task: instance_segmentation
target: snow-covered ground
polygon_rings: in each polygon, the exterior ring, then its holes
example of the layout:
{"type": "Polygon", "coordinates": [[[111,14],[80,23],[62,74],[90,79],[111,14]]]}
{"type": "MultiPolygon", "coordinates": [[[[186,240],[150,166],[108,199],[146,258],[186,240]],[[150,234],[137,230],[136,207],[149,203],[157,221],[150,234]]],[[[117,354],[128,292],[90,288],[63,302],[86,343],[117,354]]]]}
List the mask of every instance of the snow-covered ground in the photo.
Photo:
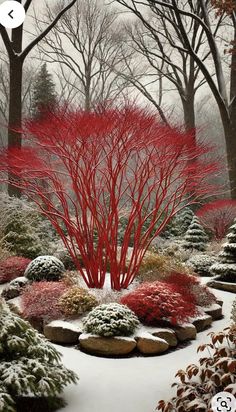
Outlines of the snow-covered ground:
{"type": "Polygon", "coordinates": [[[60,352],[63,353],[63,362],[68,368],[72,369],[78,373],[80,380],[77,385],[69,386],[65,391],[65,398],[67,402],[67,406],[59,411],[64,412],[154,412],[157,404],[157,401],[161,399],[169,399],[174,391],[171,386],[175,379],[174,376],[178,369],[184,369],[188,364],[196,362],[200,356],[196,353],[198,345],[210,339],[206,335],[211,331],[219,331],[228,326],[230,322],[230,314],[232,303],[235,298],[234,294],[225,292],[218,290],[213,290],[216,296],[224,301],[223,309],[224,315],[224,319],[214,322],[211,328],[197,335],[197,340],[192,342],[186,347],[173,352],[154,357],[136,357],[125,359],[110,359],[94,357],[83,353],[75,349],[65,348],[55,345],[60,352]]]}

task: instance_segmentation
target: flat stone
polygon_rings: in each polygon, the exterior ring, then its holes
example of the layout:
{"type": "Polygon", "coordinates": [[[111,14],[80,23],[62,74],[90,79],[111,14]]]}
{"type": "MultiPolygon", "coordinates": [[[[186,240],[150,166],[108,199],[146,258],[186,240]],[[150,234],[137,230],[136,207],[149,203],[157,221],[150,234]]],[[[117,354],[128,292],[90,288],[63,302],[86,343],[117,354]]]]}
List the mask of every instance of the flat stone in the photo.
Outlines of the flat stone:
{"type": "Polygon", "coordinates": [[[136,342],[134,338],[124,337],[103,337],[96,335],[82,333],[79,338],[80,347],[88,352],[92,354],[111,356],[120,355],[126,355],[132,352],[136,347],[136,342]]]}
{"type": "Polygon", "coordinates": [[[189,340],[196,339],[197,331],[196,327],[192,324],[188,323],[180,326],[175,327],[174,330],[179,341],[183,342],[184,341],[189,340]]]}
{"type": "Polygon", "coordinates": [[[211,326],[212,322],[212,318],[211,316],[206,314],[193,320],[192,323],[195,327],[198,333],[204,330],[208,327],[211,326]]]}
{"type": "Polygon", "coordinates": [[[223,301],[219,299],[218,300],[217,298],[216,303],[222,307],[223,305],[223,301]]]}
{"type": "Polygon", "coordinates": [[[220,282],[222,281],[219,281],[213,280],[209,282],[208,281],[207,286],[217,289],[233,293],[236,293],[236,283],[220,282]]]}
{"type": "Polygon", "coordinates": [[[53,321],[48,324],[44,326],[43,332],[46,338],[50,341],[55,343],[68,344],[74,344],[78,342],[79,337],[82,332],[80,328],[68,322],[59,320],[60,321],[53,321]]]}
{"type": "Polygon", "coordinates": [[[214,320],[221,319],[223,315],[222,312],[222,308],[221,306],[217,304],[213,304],[208,308],[203,308],[206,314],[210,315],[213,319],[214,320]]]}
{"type": "Polygon", "coordinates": [[[170,347],[174,347],[177,346],[178,342],[175,332],[172,329],[158,328],[151,334],[154,336],[163,339],[167,342],[170,347]]]}
{"type": "Polygon", "coordinates": [[[166,340],[154,336],[148,333],[147,333],[142,336],[142,335],[136,337],[137,343],[137,348],[142,354],[151,355],[156,355],[164,352],[169,349],[169,345],[166,340]]]}

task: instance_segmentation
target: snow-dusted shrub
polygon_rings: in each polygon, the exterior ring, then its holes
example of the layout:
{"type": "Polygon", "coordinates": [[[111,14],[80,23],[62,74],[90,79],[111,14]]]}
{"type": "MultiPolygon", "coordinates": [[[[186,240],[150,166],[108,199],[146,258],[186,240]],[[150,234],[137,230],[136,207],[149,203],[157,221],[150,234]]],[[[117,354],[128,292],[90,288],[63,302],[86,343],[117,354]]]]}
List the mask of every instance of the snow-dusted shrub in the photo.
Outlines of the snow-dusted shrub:
{"type": "Polygon", "coordinates": [[[173,286],[174,290],[179,293],[183,296],[185,300],[189,299],[191,301],[195,302],[199,306],[206,307],[210,306],[214,303],[216,303],[216,298],[206,285],[200,283],[200,280],[195,276],[189,275],[182,273],[173,273],[164,279],[163,278],[163,282],[173,286]]]}
{"type": "Polygon", "coordinates": [[[81,315],[88,311],[89,311],[98,305],[97,299],[86,290],[82,288],[78,287],[72,287],[72,288],[65,292],[61,297],[58,302],[59,307],[66,316],[77,315],[81,315]]]}
{"type": "Polygon", "coordinates": [[[11,219],[5,228],[5,233],[3,241],[7,249],[12,253],[16,255],[25,257],[31,259],[33,259],[42,254],[43,254],[43,249],[41,241],[34,228],[30,226],[28,222],[19,210],[12,215],[11,219]]]}
{"type": "Polygon", "coordinates": [[[103,304],[93,309],[84,320],[84,328],[87,333],[97,334],[96,335],[108,337],[117,336],[128,336],[132,334],[135,330],[139,323],[138,319],[132,311],[125,306],[117,303],[112,303],[108,304],[103,304]]]}
{"type": "Polygon", "coordinates": [[[193,249],[201,251],[204,251],[206,248],[207,239],[208,239],[205,231],[199,220],[195,215],[184,237],[183,245],[183,248],[193,250],[193,249]]]}
{"type": "Polygon", "coordinates": [[[6,412],[15,412],[18,410],[17,405],[17,399],[20,397],[32,396],[39,397],[49,397],[53,398],[60,394],[65,386],[70,383],[76,383],[77,379],[75,373],[65,368],[60,361],[61,357],[57,350],[46,341],[44,337],[40,335],[25,321],[10,311],[5,303],[1,298],[0,303],[0,349],[1,353],[0,362],[0,410],[6,412]]]}
{"type": "Polygon", "coordinates": [[[39,256],[30,263],[26,269],[25,276],[31,281],[45,281],[43,280],[52,281],[57,281],[61,279],[65,270],[65,268],[63,264],[60,260],[53,256],[39,256]]]}
{"type": "Polygon", "coordinates": [[[38,320],[42,319],[46,320],[57,319],[64,316],[63,313],[58,304],[60,298],[68,289],[66,285],[62,282],[35,282],[25,287],[23,291],[21,297],[22,308],[23,312],[23,316],[27,319],[34,319],[38,320]]]}
{"type": "Polygon", "coordinates": [[[199,255],[194,255],[188,260],[186,264],[195,271],[195,272],[201,276],[211,276],[210,269],[210,268],[217,260],[217,258],[211,255],[203,254],[197,254],[199,255]]]}
{"type": "Polygon", "coordinates": [[[167,323],[176,324],[180,324],[187,321],[198,313],[193,296],[188,297],[186,292],[184,296],[177,290],[173,284],[169,284],[157,281],[158,282],[144,283],[133,291],[125,295],[121,299],[121,303],[128,306],[137,316],[143,323],[151,325],[159,325],[167,323]]]}
{"type": "Polygon", "coordinates": [[[164,278],[173,272],[188,273],[192,271],[184,264],[173,257],[164,255],[153,253],[148,252],[145,256],[139,270],[138,276],[137,277],[139,281],[144,282],[149,282],[163,279],[164,278]]]}
{"type": "Polygon", "coordinates": [[[206,356],[199,359],[199,364],[191,364],[184,370],[179,370],[176,375],[181,381],[175,384],[176,390],[176,396],[168,401],[160,400],[156,409],[163,412],[185,412],[208,411],[212,411],[211,406],[211,401],[215,394],[223,391],[232,393],[235,397],[236,393],[236,364],[235,360],[236,348],[236,326],[218,333],[210,333],[211,340],[210,344],[204,344],[198,347],[198,353],[207,350],[206,356]]]}
{"type": "Polygon", "coordinates": [[[221,281],[228,282],[236,283],[236,218],[234,224],[230,227],[229,232],[226,237],[227,239],[226,243],[223,244],[223,249],[219,255],[219,261],[211,266],[210,271],[212,275],[216,276],[216,279],[221,281]]]}
{"type": "Polygon", "coordinates": [[[23,290],[24,287],[29,283],[28,279],[22,276],[23,277],[19,277],[11,281],[8,286],[3,289],[2,294],[5,300],[9,300],[19,296],[23,290]]]}
{"type": "Polygon", "coordinates": [[[8,258],[1,261],[0,262],[0,283],[4,283],[9,282],[13,279],[19,277],[23,276],[25,271],[31,260],[23,257],[12,256],[14,257],[8,257],[8,258]]]}
{"type": "Polygon", "coordinates": [[[235,299],[232,306],[231,317],[232,321],[236,324],[236,299],[235,299]]]}

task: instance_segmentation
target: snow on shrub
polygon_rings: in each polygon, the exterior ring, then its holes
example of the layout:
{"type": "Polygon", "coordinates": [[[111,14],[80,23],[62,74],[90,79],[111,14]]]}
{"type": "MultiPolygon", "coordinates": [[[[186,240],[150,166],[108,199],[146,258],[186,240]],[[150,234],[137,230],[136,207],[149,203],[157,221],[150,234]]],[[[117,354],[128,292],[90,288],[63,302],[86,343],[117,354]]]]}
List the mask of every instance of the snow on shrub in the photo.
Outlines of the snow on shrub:
{"type": "Polygon", "coordinates": [[[78,287],[73,287],[64,293],[59,300],[58,304],[63,313],[68,316],[73,315],[81,315],[88,311],[89,311],[95,307],[98,303],[95,297],[92,295],[86,290],[82,288],[78,287]]]}
{"type": "Polygon", "coordinates": [[[236,325],[236,299],[235,299],[232,306],[231,317],[231,318],[236,325]]]}
{"type": "Polygon", "coordinates": [[[2,292],[2,298],[3,296],[5,300],[9,300],[19,296],[23,290],[23,289],[29,282],[27,278],[23,277],[17,277],[17,278],[12,280],[7,287],[4,288],[2,292]]]}
{"type": "Polygon", "coordinates": [[[194,255],[188,260],[186,264],[191,268],[198,274],[202,276],[211,276],[210,269],[210,268],[217,260],[215,256],[203,254],[197,254],[199,255],[194,255]]]}
{"type": "Polygon", "coordinates": [[[182,243],[183,248],[192,250],[193,249],[199,250],[200,251],[204,251],[206,248],[207,238],[208,240],[206,233],[199,220],[198,217],[194,216],[192,221],[186,233],[185,234],[183,244],[182,243]]]}
{"type": "Polygon", "coordinates": [[[1,261],[0,262],[0,283],[4,283],[9,282],[13,279],[19,277],[23,276],[25,271],[31,260],[23,257],[12,256],[14,257],[8,257],[8,258],[1,261]]]}
{"type": "Polygon", "coordinates": [[[46,319],[44,320],[57,319],[63,317],[63,313],[59,307],[58,302],[60,298],[68,289],[64,283],[60,282],[35,282],[26,287],[23,291],[21,298],[22,305],[23,315],[26,319],[46,319]]]}
{"type": "Polygon", "coordinates": [[[30,263],[26,269],[25,276],[31,281],[57,281],[61,279],[65,270],[65,268],[63,264],[60,260],[53,256],[39,256],[30,263]]]}
{"type": "Polygon", "coordinates": [[[216,303],[216,298],[206,285],[201,284],[199,279],[196,276],[188,275],[181,273],[173,273],[162,281],[172,286],[175,291],[181,293],[185,300],[195,301],[196,305],[206,307],[210,306],[214,303],[216,303]]]}
{"type": "Polygon", "coordinates": [[[111,303],[109,304],[104,304],[100,305],[92,310],[84,320],[84,328],[87,333],[97,334],[96,335],[108,337],[117,336],[127,336],[131,335],[139,324],[138,318],[135,315],[130,309],[123,305],[116,303],[111,303]]]}
{"type": "Polygon", "coordinates": [[[180,383],[173,384],[176,388],[176,396],[169,401],[160,400],[156,409],[163,412],[184,412],[211,411],[211,400],[217,393],[223,391],[232,393],[235,397],[236,393],[236,363],[235,359],[236,345],[236,327],[234,326],[218,333],[210,333],[212,343],[200,345],[197,352],[201,352],[207,349],[208,355],[199,359],[199,364],[191,364],[184,370],[179,370],[175,377],[179,377],[180,383]]]}
{"type": "Polygon", "coordinates": [[[63,366],[60,360],[61,356],[53,346],[49,344],[43,336],[39,335],[37,331],[31,328],[29,324],[12,312],[1,298],[0,303],[0,348],[1,352],[0,371],[0,410],[7,412],[15,412],[18,410],[17,401],[20,397],[30,396],[55,398],[63,389],[68,383],[76,383],[77,379],[76,374],[63,366]]]}
{"type": "Polygon", "coordinates": [[[151,325],[165,324],[167,322],[176,325],[188,321],[188,319],[194,316],[198,313],[193,297],[187,298],[180,293],[176,287],[176,291],[174,286],[175,285],[157,281],[158,282],[145,283],[121,298],[121,303],[128,306],[137,316],[143,323],[151,325]]]}

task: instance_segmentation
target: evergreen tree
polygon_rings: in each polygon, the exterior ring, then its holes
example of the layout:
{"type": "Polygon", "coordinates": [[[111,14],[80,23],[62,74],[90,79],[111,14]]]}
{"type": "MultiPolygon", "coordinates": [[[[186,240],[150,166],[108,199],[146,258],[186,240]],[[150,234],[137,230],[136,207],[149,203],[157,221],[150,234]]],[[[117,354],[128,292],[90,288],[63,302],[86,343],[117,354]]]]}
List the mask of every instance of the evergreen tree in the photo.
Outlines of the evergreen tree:
{"type": "Polygon", "coordinates": [[[204,251],[206,247],[207,237],[206,233],[204,229],[200,223],[198,217],[194,216],[190,225],[184,237],[183,247],[187,249],[195,249],[200,251],[204,251]]]}
{"type": "Polygon", "coordinates": [[[36,77],[35,82],[33,89],[33,95],[32,108],[31,113],[33,118],[37,118],[42,116],[48,110],[53,110],[55,107],[57,102],[55,88],[55,84],[53,80],[52,76],[48,71],[46,63],[44,63],[40,69],[36,77]]]}
{"type": "Polygon", "coordinates": [[[16,402],[18,398],[29,396],[53,398],[60,394],[65,386],[70,383],[75,383],[77,379],[75,373],[65,368],[60,361],[61,356],[54,347],[47,343],[46,339],[35,330],[25,321],[15,314],[11,312],[3,299],[0,299],[0,410],[6,412],[15,412],[17,409],[16,402]]]}
{"type": "Polygon", "coordinates": [[[186,207],[178,213],[176,215],[170,222],[166,227],[164,231],[162,236],[168,239],[175,237],[182,236],[185,234],[189,227],[191,223],[194,216],[194,215],[193,211],[188,207],[186,207]]]}
{"type": "Polygon", "coordinates": [[[12,216],[10,222],[6,226],[5,230],[4,243],[7,249],[18,256],[33,259],[42,254],[43,250],[40,239],[36,231],[34,232],[27,222],[27,221],[23,219],[20,212],[15,212],[12,216]]]}
{"type": "Polygon", "coordinates": [[[215,279],[220,280],[226,282],[236,283],[236,220],[235,218],[233,225],[229,228],[229,232],[226,237],[227,241],[223,246],[223,250],[219,254],[219,262],[211,266],[210,271],[215,277],[216,275],[215,279]]]}

